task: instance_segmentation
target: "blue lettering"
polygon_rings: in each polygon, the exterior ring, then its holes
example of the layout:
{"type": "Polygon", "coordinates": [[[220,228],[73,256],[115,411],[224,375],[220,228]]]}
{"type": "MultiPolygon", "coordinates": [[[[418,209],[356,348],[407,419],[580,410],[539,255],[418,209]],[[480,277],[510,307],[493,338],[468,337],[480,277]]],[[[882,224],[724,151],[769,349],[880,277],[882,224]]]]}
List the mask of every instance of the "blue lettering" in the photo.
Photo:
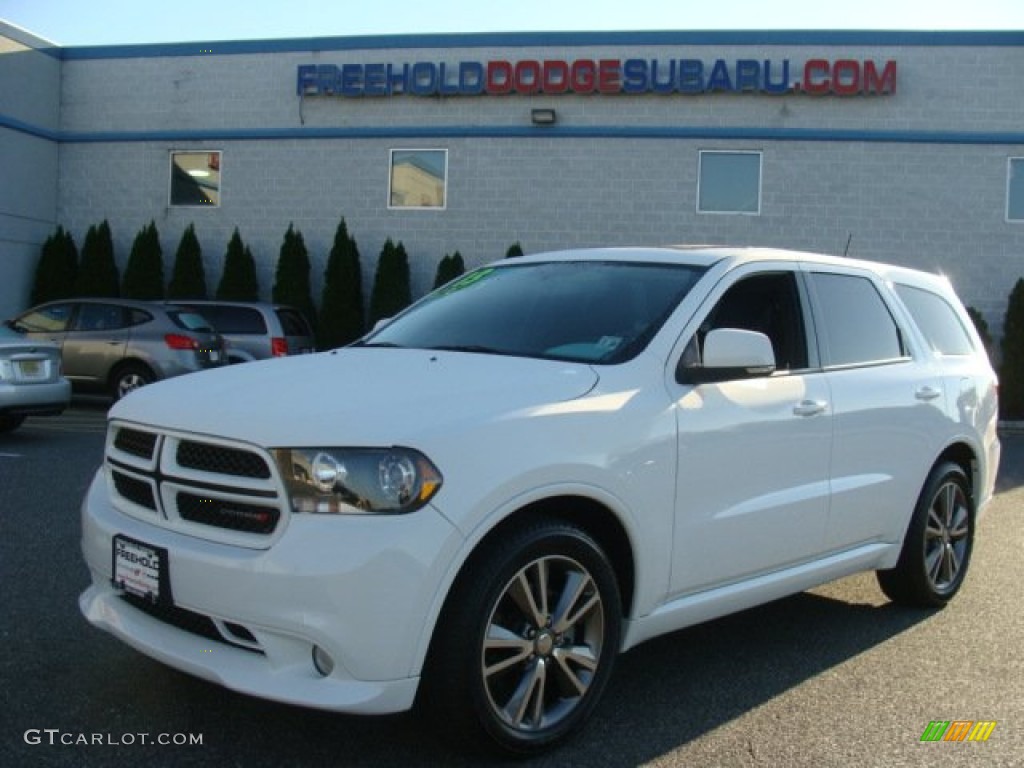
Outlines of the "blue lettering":
{"type": "Polygon", "coordinates": [[[764,61],[764,68],[763,91],[768,93],[777,94],[781,94],[788,93],[790,89],[789,80],[789,60],[782,60],[782,71],[780,79],[774,83],[771,76],[772,63],[769,59],[764,61]]]}
{"type": "Polygon", "coordinates": [[[442,62],[438,66],[439,73],[438,77],[439,91],[441,95],[455,95],[459,93],[459,86],[458,81],[448,82],[447,73],[447,68],[446,64],[442,62]]]}
{"type": "Polygon", "coordinates": [[[478,62],[460,62],[459,69],[459,91],[464,95],[477,95],[483,93],[484,87],[484,68],[482,64],[478,62]]]}
{"type": "Polygon", "coordinates": [[[653,92],[662,93],[670,93],[677,90],[675,79],[676,65],[676,61],[671,59],[668,63],[668,72],[667,79],[659,79],[659,70],[661,62],[656,59],[651,59],[651,84],[653,92]]]}
{"type": "Polygon", "coordinates": [[[364,68],[364,94],[370,96],[382,96],[387,95],[387,71],[384,64],[367,64],[364,68]]]}
{"type": "Polygon", "coordinates": [[[360,96],[363,92],[363,66],[356,64],[345,64],[341,70],[341,93],[346,96],[360,96]]]}
{"type": "Polygon", "coordinates": [[[754,60],[738,60],[736,65],[735,90],[740,91],[755,91],[760,90],[761,86],[760,79],[760,65],[758,61],[754,60]]]}
{"type": "Polygon", "coordinates": [[[411,90],[415,95],[422,96],[428,96],[437,93],[437,70],[436,65],[431,62],[416,62],[412,67],[411,90]]]}
{"type": "Polygon", "coordinates": [[[401,65],[401,72],[396,71],[393,65],[389,63],[387,66],[387,94],[390,95],[408,92],[409,68],[408,63],[401,65]]]}
{"type": "Polygon", "coordinates": [[[684,93],[700,93],[704,91],[704,66],[702,61],[693,59],[680,60],[679,65],[679,90],[684,93]]]}
{"type": "Polygon", "coordinates": [[[299,65],[297,73],[297,94],[301,96],[304,95],[312,95],[316,93],[317,84],[316,65],[299,65]]]}
{"type": "Polygon", "coordinates": [[[623,78],[622,91],[625,93],[641,93],[650,90],[650,84],[648,78],[648,72],[647,61],[640,59],[627,59],[623,65],[623,78]]]}
{"type": "Polygon", "coordinates": [[[340,77],[339,69],[333,65],[317,65],[317,94],[330,95],[337,93],[337,83],[340,77]]]}
{"type": "Polygon", "coordinates": [[[734,89],[729,74],[726,62],[722,59],[717,59],[714,64],[711,73],[709,76],[706,88],[707,92],[720,91],[730,91],[734,89]]]}

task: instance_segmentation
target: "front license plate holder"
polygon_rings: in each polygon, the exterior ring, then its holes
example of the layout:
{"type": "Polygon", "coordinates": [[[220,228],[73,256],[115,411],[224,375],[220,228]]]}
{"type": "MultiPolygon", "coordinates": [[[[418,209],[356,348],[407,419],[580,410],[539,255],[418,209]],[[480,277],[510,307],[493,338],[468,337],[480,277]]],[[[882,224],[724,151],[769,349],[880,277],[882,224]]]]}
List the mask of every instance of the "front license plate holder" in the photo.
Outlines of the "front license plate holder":
{"type": "Polygon", "coordinates": [[[124,593],[144,599],[153,604],[166,604],[171,602],[168,557],[166,549],[158,547],[133,539],[118,533],[112,540],[112,583],[114,588],[124,593]]]}

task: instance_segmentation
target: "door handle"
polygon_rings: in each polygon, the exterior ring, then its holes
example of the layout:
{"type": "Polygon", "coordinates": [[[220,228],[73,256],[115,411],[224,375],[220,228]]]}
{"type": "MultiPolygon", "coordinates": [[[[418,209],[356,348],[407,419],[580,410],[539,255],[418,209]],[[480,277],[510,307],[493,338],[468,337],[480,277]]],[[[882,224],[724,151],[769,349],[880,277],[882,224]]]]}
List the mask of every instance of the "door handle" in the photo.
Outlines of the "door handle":
{"type": "Polygon", "coordinates": [[[936,399],[942,395],[942,391],[935,387],[929,385],[925,385],[918,388],[915,393],[916,399],[927,402],[936,399]]]}
{"type": "Polygon", "coordinates": [[[803,400],[793,408],[794,415],[806,417],[813,416],[823,413],[827,408],[827,402],[814,400],[803,400]]]}

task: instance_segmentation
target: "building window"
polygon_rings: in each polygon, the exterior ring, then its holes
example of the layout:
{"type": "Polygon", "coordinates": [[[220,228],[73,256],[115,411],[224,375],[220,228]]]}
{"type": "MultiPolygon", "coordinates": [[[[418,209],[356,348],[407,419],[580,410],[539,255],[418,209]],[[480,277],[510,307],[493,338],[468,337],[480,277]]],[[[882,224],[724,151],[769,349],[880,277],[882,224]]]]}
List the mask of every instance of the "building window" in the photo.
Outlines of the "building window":
{"type": "Polygon", "coordinates": [[[1007,190],[1007,212],[1006,216],[1008,221],[1024,221],[1024,157],[1010,157],[1008,163],[1007,190]]]}
{"type": "Polygon", "coordinates": [[[170,205],[191,207],[220,206],[221,170],[221,152],[182,152],[171,152],[170,159],[170,205]]]}
{"type": "Polygon", "coordinates": [[[389,208],[442,209],[446,208],[447,150],[392,149],[390,154],[389,197],[389,208]]]}
{"type": "Polygon", "coordinates": [[[699,158],[698,213],[725,213],[759,215],[760,211],[761,169],[762,152],[701,151],[699,158]]]}

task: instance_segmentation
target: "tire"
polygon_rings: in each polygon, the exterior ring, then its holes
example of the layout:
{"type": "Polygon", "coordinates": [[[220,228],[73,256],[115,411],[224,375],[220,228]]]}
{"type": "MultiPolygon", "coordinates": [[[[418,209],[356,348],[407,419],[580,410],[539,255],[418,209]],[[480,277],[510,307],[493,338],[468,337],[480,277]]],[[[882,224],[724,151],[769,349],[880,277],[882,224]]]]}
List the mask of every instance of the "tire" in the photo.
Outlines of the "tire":
{"type": "Polygon", "coordinates": [[[148,367],[140,363],[128,363],[117,368],[111,378],[110,387],[110,392],[115,401],[120,399],[134,390],[152,383],[156,378],[148,367]]]}
{"type": "Polygon", "coordinates": [[[876,574],[881,589],[893,602],[914,607],[936,608],[946,605],[960,589],[967,572],[973,547],[975,523],[975,510],[967,477],[959,465],[943,463],[932,470],[916,505],[897,564],[893,569],[880,571],[876,574]]]}
{"type": "Polygon", "coordinates": [[[23,415],[9,415],[0,415],[0,434],[11,432],[18,428],[24,421],[26,417],[23,415]]]}
{"type": "Polygon", "coordinates": [[[574,526],[555,521],[542,521],[501,536],[476,555],[450,595],[435,632],[417,705],[421,712],[458,745],[500,750],[522,756],[535,754],[558,745],[583,726],[597,704],[610,677],[621,639],[621,601],[614,571],[606,555],[591,537],[574,526]]]}

